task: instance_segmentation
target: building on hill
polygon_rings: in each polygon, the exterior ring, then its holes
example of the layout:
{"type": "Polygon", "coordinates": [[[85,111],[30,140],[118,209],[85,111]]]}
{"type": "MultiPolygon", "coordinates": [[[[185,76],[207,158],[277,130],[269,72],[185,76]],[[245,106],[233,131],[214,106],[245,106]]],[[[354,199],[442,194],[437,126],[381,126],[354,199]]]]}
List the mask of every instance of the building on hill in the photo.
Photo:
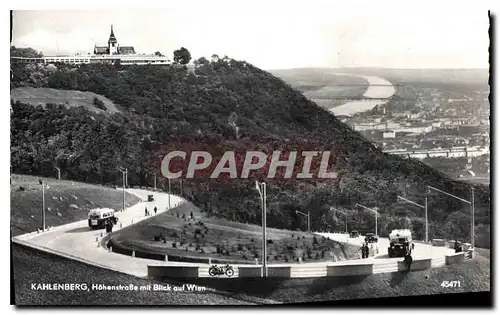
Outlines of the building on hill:
{"type": "Polygon", "coordinates": [[[145,65],[149,64],[154,65],[170,65],[171,63],[168,57],[162,56],[155,54],[137,54],[133,46],[119,46],[118,42],[114,33],[113,27],[111,24],[111,32],[108,41],[108,46],[94,46],[93,54],[84,55],[62,56],[46,56],[38,58],[16,57],[11,57],[11,62],[22,63],[42,63],[46,64],[61,63],[77,65],[95,63],[103,63],[114,64],[118,62],[122,65],[145,65]]]}
{"type": "Polygon", "coordinates": [[[111,24],[111,30],[110,35],[108,41],[108,46],[97,46],[97,44],[94,48],[94,54],[97,55],[135,55],[135,50],[133,46],[121,46],[119,45],[115,35],[114,34],[113,27],[111,24]]]}

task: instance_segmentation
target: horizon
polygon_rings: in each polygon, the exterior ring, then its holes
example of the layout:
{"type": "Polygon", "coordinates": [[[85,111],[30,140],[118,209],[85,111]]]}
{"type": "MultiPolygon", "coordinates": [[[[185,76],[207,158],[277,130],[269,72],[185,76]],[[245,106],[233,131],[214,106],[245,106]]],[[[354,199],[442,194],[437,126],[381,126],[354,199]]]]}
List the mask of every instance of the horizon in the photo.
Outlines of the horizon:
{"type": "Polygon", "coordinates": [[[18,47],[29,47],[48,55],[92,54],[94,46],[106,46],[112,24],[120,46],[134,46],[137,53],[151,54],[158,50],[171,59],[173,50],[185,47],[191,52],[193,60],[202,56],[209,57],[214,54],[248,62],[262,69],[271,70],[309,68],[371,68],[394,69],[489,69],[489,25],[488,12],[479,10],[431,12],[420,10],[396,12],[392,11],[358,12],[354,15],[348,11],[328,10],[322,7],[308,8],[300,10],[270,8],[263,12],[256,11],[254,6],[242,11],[237,5],[216,11],[211,6],[205,11],[179,6],[166,10],[152,10],[146,9],[75,11],[13,11],[12,45],[18,47]]]}

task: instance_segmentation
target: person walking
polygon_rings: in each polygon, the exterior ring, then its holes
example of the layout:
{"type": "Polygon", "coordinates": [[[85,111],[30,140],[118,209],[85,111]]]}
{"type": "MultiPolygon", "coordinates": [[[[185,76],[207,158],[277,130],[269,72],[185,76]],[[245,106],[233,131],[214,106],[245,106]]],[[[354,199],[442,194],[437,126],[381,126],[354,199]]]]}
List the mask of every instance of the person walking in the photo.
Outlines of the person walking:
{"type": "Polygon", "coordinates": [[[146,206],[145,209],[145,216],[148,216],[148,210],[146,206]]]}
{"type": "Polygon", "coordinates": [[[155,215],[157,212],[157,207],[155,205],[154,210],[155,215]]]}
{"type": "Polygon", "coordinates": [[[367,243],[365,243],[365,250],[364,248],[365,252],[365,258],[368,258],[369,256],[369,248],[367,243]]]}
{"type": "Polygon", "coordinates": [[[411,269],[412,260],[413,260],[411,255],[411,251],[408,250],[406,253],[405,258],[404,256],[404,261],[407,267],[407,271],[408,273],[411,269]]]}

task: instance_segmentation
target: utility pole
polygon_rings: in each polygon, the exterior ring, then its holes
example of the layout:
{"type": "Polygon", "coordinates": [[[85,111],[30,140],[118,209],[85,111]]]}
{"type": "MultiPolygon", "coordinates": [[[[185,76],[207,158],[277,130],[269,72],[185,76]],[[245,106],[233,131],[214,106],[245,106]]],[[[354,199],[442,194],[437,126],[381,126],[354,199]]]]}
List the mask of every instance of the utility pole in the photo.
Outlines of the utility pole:
{"type": "Polygon", "coordinates": [[[268,276],[267,269],[267,246],[266,223],[266,212],[267,214],[266,200],[267,196],[266,191],[266,183],[260,183],[256,180],[256,189],[257,189],[259,193],[261,198],[262,216],[263,239],[262,256],[263,265],[262,269],[261,276],[266,278],[268,276]]]}
{"type": "Polygon", "coordinates": [[[471,224],[470,228],[471,236],[471,245],[473,249],[474,247],[474,210],[475,212],[474,205],[474,190],[472,186],[471,191],[471,201],[469,201],[454,195],[441,190],[432,186],[428,185],[428,188],[446,195],[452,197],[465,203],[470,205],[471,211],[471,224]]]}
{"type": "Polygon", "coordinates": [[[168,180],[168,209],[171,210],[171,181],[169,177],[168,180]]]}
{"type": "Polygon", "coordinates": [[[45,208],[45,187],[47,183],[46,181],[42,180],[42,227],[44,232],[45,230],[46,225],[45,208]]]}
{"type": "Polygon", "coordinates": [[[378,236],[378,211],[372,208],[370,208],[360,204],[356,204],[355,206],[358,206],[370,211],[374,213],[375,215],[375,236],[378,236]]]}
{"type": "Polygon", "coordinates": [[[125,211],[125,201],[126,197],[125,192],[126,181],[127,169],[119,168],[119,171],[122,172],[122,176],[123,190],[123,207],[122,211],[125,211]]]}
{"type": "Polygon", "coordinates": [[[428,240],[428,218],[427,199],[427,195],[425,198],[425,205],[422,205],[405,198],[400,196],[397,196],[398,200],[402,200],[417,206],[421,208],[425,209],[425,241],[427,244],[428,240]]]}
{"type": "Polygon", "coordinates": [[[57,171],[58,172],[57,179],[60,179],[60,168],[59,167],[55,167],[55,168],[57,171]]]}
{"type": "Polygon", "coordinates": [[[474,187],[471,187],[471,247],[474,248],[475,244],[475,230],[474,232],[475,224],[475,204],[474,199],[475,201],[474,194],[474,187]]]}
{"type": "Polygon", "coordinates": [[[345,230],[347,234],[348,232],[347,217],[347,213],[343,211],[337,209],[333,207],[330,207],[330,210],[334,212],[335,214],[335,212],[339,212],[343,214],[344,214],[345,218],[345,230]]]}

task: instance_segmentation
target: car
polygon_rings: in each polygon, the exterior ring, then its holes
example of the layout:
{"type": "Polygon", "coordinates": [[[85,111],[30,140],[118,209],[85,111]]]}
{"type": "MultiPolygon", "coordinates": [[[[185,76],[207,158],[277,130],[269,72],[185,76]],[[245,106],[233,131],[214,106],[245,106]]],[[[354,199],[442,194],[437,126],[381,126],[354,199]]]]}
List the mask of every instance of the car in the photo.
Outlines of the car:
{"type": "Polygon", "coordinates": [[[378,238],[375,234],[371,233],[367,233],[365,236],[365,241],[368,243],[376,243],[378,242],[378,238]]]}
{"type": "Polygon", "coordinates": [[[148,202],[150,202],[154,201],[154,196],[152,195],[148,195],[148,202]]]}
{"type": "Polygon", "coordinates": [[[359,237],[360,234],[359,233],[357,230],[354,230],[350,232],[350,238],[355,238],[359,237]]]}

